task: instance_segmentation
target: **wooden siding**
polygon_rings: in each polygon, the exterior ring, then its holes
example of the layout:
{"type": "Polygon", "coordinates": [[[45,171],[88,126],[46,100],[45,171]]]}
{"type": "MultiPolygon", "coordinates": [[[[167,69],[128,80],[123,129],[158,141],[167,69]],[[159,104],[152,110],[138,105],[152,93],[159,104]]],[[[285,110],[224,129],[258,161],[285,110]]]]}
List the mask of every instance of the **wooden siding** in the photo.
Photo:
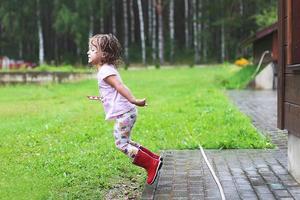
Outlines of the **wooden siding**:
{"type": "Polygon", "coordinates": [[[278,31],[276,31],[273,33],[272,46],[272,58],[274,62],[278,62],[279,54],[278,39],[278,31]]]}
{"type": "Polygon", "coordinates": [[[293,0],[292,5],[292,11],[293,19],[291,23],[292,25],[292,63],[295,64],[295,63],[299,64],[300,62],[300,11],[299,13],[300,7],[300,1],[298,0],[293,0]]]}
{"type": "MultiPolygon", "coordinates": [[[[268,51],[272,52],[273,48],[273,34],[270,34],[260,39],[255,41],[253,45],[254,63],[256,65],[258,64],[261,57],[264,51],[268,50],[268,51]]],[[[269,55],[267,55],[263,61],[263,64],[266,64],[272,62],[272,57],[269,55]]]]}
{"type": "Polygon", "coordinates": [[[278,7],[279,7],[278,12],[278,31],[279,49],[278,70],[278,80],[277,91],[278,93],[277,98],[278,96],[277,103],[277,125],[279,129],[284,129],[284,101],[284,72],[285,54],[284,54],[286,46],[285,28],[286,22],[286,12],[284,0],[279,0],[278,7]]]}
{"type": "Polygon", "coordinates": [[[300,137],[300,12],[298,12],[300,9],[300,0],[280,0],[279,3],[278,40],[279,41],[278,84],[278,127],[282,129],[287,129],[290,133],[300,137]]]}

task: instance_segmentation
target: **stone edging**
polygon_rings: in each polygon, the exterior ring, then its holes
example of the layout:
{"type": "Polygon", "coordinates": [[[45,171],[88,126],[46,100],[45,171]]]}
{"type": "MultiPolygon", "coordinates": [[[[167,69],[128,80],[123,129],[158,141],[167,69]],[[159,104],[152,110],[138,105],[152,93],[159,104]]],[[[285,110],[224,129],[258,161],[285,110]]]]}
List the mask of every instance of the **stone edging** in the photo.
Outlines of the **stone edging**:
{"type": "Polygon", "coordinates": [[[20,84],[29,83],[39,83],[37,84],[46,83],[60,83],[64,82],[75,81],[84,79],[88,79],[95,78],[95,74],[91,72],[0,72],[0,84],[13,84],[22,83],[20,84]]]}

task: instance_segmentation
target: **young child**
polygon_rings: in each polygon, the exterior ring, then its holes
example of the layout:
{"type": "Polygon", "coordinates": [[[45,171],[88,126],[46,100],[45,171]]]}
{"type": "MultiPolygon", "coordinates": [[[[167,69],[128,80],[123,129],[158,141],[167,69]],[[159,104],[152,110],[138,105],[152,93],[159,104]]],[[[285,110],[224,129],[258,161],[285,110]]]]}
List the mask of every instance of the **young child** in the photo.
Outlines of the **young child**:
{"type": "Polygon", "coordinates": [[[153,184],[162,165],[162,160],[160,156],[153,153],[144,147],[134,142],[130,138],[130,134],[137,117],[137,112],[136,105],[141,107],[146,106],[146,99],[136,99],[131,92],[123,83],[119,73],[116,68],[117,63],[121,57],[121,46],[116,37],[111,34],[98,34],[90,38],[89,43],[88,58],[88,62],[94,66],[96,66],[98,71],[97,77],[98,81],[98,86],[100,94],[100,98],[102,102],[106,116],[105,120],[114,120],[115,122],[113,134],[115,139],[115,146],[133,160],[133,164],[144,168],[147,172],[147,184],[153,184]]]}

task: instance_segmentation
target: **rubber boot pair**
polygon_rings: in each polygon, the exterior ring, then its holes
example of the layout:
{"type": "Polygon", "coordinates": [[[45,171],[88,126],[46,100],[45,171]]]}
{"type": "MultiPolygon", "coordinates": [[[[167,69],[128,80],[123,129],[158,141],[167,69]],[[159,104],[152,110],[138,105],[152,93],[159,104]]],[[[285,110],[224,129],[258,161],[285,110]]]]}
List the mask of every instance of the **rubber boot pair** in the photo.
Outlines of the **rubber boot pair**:
{"type": "Polygon", "coordinates": [[[154,158],[162,161],[163,163],[163,158],[160,156],[152,152],[146,148],[142,146],[139,146],[139,150],[140,149],[149,155],[154,158]]]}
{"type": "Polygon", "coordinates": [[[147,149],[143,147],[140,146],[139,150],[135,157],[132,163],[143,168],[147,171],[147,183],[151,185],[152,184],[153,184],[157,177],[159,171],[162,165],[161,157],[153,153],[147,149]]]}

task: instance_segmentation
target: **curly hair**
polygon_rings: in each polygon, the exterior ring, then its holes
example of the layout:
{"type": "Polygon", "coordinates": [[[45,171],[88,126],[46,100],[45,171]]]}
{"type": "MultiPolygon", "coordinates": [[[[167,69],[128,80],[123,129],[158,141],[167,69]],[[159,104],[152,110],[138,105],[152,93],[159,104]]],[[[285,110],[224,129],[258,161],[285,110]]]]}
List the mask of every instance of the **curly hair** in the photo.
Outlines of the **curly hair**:
{"type": "Polygon", "coordinates": [[[96,34],[89,39],[89,45],[91,45],[95,46],[97,50],[102,52],[101,56],[102,56],[100,65],[101,64],[102,65],[106,63],[108,64],[112,64],[116,66],[118,64],[122,61],[121,56],[122,48],[119,41],[118,40],[113,34],[96,34]]]}

